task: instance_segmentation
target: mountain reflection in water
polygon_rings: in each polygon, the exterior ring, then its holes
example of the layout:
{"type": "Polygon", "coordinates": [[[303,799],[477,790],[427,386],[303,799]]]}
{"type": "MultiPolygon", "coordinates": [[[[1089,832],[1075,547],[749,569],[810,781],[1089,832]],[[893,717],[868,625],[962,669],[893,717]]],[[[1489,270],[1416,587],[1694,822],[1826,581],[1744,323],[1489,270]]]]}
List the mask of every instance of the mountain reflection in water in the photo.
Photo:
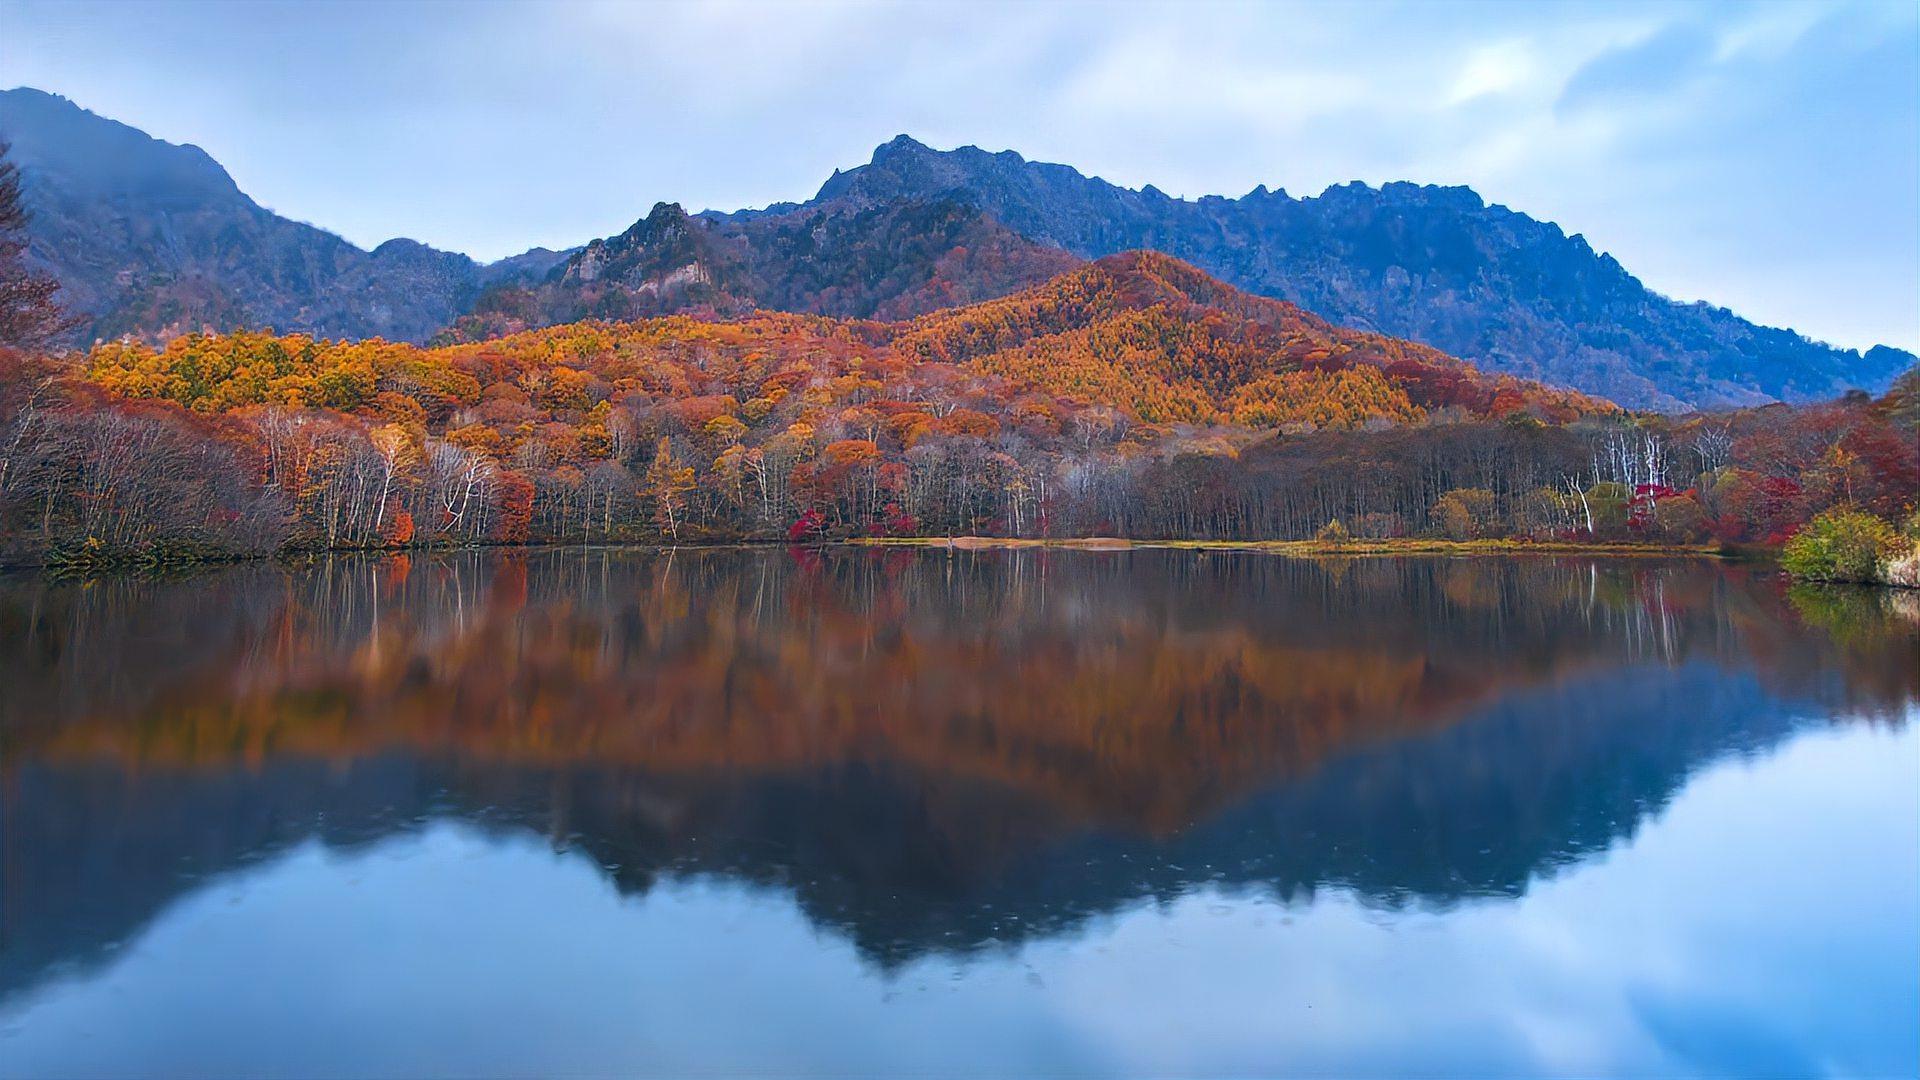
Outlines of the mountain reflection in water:
{"type": "Polygon", "coordinates": [[[1785,591],[1767,571],[1696,561],[1559,559],[1293,561],[1258,554],[577,549],[328,560],[293,569],[251,564],[181,581],[0,582],[0,777],[6,878],[0,906],[0,1003],[57,972],[97,964],[176,898],[303,841],[357,847],[453,818],[486,831],[541,835],[596,862],[613,888],[642,893],[663,879],[711,876],[778,889],[881,967],[1065,933],[1091,917],[1213,885],[1299,898],[1336,887],[1375,905],[1446,907],[1472,897],[1509,897],[1630,835],[1701,767],[1729,754],[1767,750],[1808,722],[1902,723],[1920,691],[1913,598],[1866,591],[1785,591]]]}

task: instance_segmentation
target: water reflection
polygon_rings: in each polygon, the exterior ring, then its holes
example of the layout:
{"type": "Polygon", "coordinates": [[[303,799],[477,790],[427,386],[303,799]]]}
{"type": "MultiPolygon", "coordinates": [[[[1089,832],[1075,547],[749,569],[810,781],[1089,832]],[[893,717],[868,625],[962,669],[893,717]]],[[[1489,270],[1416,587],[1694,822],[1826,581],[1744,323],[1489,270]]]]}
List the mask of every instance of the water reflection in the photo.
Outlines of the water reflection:
{"type": "Polygon", "coordinates": [[[1090,918],[1216,888],[1298,899],[1339,888],[1376,907],[1445,909],[1475,897],[1514,897],[1634,832],[1706,763],[1774,746],[1798,728],[1836,716],[1896,727],[1920,692],[1913,599],[1866,591],[1786,592],[1765,572],[1701,562],[1557,560],[1366,560],[1324,563],[1173,552],[587,551],[326,560],[306,567],[244,566],[189,580],[0,584],[0,741],[6,879],[0,907],[0,1004],[58,972],[96,966],[170,903],[231,872],[311,841],[352,850],[453,820],[503,839],[533,836],[592,861],[622,894],[646,894],[665,881],[715,880],[777,889],[881,969],[1064,936],[1090,918]]]}

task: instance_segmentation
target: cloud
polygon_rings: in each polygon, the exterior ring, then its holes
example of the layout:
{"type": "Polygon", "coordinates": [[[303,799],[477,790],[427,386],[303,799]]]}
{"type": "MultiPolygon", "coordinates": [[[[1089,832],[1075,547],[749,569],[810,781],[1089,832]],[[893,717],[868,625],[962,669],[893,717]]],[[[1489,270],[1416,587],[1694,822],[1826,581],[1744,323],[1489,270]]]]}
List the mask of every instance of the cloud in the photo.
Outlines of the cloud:
{"type": "Polygon", "coordinates": [[[1476,48],[1468,57],[1445,100],[1448,105],[1455,106],[1489,95],[1511,91],[1530,83],[1538,76],[1539,66],[1531,48],[1525,41],[1503,41],[1476,48]]]}
{"type": "Polygon", "coordinates": [[[870,2],[658,4],[612,2],[278,5],[3,1],[0,82],[39,85],[164,138],[203,145],[262,203],[369,245],[398,234],[486,257],[618,232],[659,199],[723,210],[809,196],[832,170],[865,161],[874,145],[902,131],[939,147],[973,143],[1183,195],[1244,192],[1259,183],[1307,194],[1346,180],[1456,183],[1590,237],[1654,287],[1851,344],[1920,344],[1909,287],[1920,280],[1916,216],[1920,10],[1906,3],[1788,4],[1154,3],[870,2]]]}
{"type": "Polygon", "coordinates": [[[1716,42],[1701,26],[1680,22],[1666,27],[1639,42],[1605,51],[1582,66],[1568,80],[1554,108],[1564,115],[1590,106],[1615,104],[1624,99],[1643,100],[1672,93],[1701,75],[1702,68],[1713,60],[1716,42]]]}

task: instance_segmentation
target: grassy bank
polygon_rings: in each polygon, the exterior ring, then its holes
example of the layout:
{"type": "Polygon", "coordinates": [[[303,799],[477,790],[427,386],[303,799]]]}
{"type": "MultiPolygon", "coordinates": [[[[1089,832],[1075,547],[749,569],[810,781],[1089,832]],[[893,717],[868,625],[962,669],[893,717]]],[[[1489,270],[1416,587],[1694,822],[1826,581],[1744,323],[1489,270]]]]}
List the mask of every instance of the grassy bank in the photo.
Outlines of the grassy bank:
{"type": "Polygon", "coordinates": [[[1596,554],[1616,556],[1722,556],[1727,554],[1719,545],[1672,545],[1613,543],[1543,542],[1497,539],[1459,541],[1426,538],[1238,541],[1230,540],[1135,540],[1105,537],[1039,539],[962,536],[954,537],[913,537],[855,538],[846,542],[853,545],[927,547],[972,550],[1047,548],[1104,551],[1151,549],[1256,552],[1302,557],[1432,555],[1475,556],[1596,554]]]}
{"type": "Polygon", "coordinates": [[[1092,551],[1177,550],[1262,553],[1305,558],[1336,557],[1433,556],[1465,557],[1571,555],[1728,557],[1743,559],[1772,559],[1778,552],[1768,548],[1731,549],[1720,546],[1516,541],[1509,539],[1457,541],[1424,538],[1256,541],[1210,540],[1145,540],[1110,537],[1047,538],[953,537],[858,537],[797,544],[761,539],[561,542],[417,545],[398,548],[297,548],[268,553],[242,553],[204,546],[179,545],[127,550],[80,549],[58,551],[42,559],[0,560],[0,569],[29,572],[37,570],[59,578],[83,578],[112,573],[176,574],[216,565],[267,559],[294,566],[326,556],[424,554],[482,550],[506,551],[585,547],[682,548],[692,549],[794,547],[928,548],[966,551],[1052,549],[1092,551]]]}

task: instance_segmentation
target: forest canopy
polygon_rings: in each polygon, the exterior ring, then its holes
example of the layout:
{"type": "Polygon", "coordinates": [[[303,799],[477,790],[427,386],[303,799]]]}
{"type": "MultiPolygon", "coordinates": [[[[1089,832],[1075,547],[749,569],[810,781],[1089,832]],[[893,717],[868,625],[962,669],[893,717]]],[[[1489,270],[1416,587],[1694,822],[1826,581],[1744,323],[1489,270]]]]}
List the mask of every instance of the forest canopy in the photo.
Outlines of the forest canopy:
{"type": "Polygon", "coordinates": [[[1819,512],[1844,504],[1901,524],[1919,489],[1912,375],[1882,399],[1683,417],[1632,416],[1601,400],[1478,369],[1422,345],[1334,326],[1287,303],[1242,294],[1167,256],[1132,252],[1075,269],[1018,294],[893,323],[772,313],[577,323],[432,347],[255,332],[184,335],[162,345],[115,341],[63,360],[13,350],[0,359],[0,543],[13,558],[94,559],[167,549],[237,552],[447,543],[980,534],[1240,538],[1439,536],[1780,543],[1819,512]]]}

